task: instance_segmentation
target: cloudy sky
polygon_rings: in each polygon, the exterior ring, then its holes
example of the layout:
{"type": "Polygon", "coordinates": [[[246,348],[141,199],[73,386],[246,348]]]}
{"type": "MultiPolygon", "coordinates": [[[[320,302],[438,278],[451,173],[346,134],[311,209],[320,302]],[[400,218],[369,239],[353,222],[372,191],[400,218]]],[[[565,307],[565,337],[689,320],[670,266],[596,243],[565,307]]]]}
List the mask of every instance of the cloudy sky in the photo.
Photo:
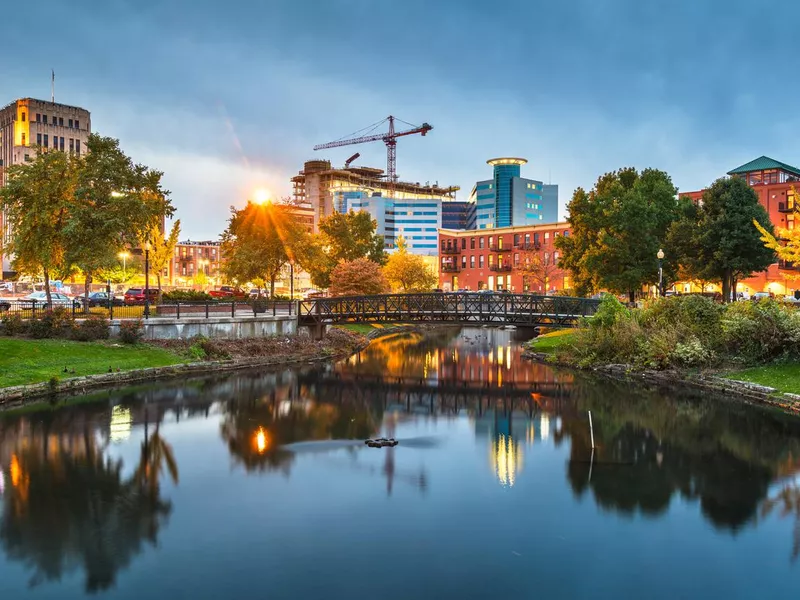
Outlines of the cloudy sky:
{"type": "Polygon", "coordinates": [[[344,136],[392,114],[411,123],[430,122],[435,128],[427,137],[411,136],[398,142],[398,174],[403,180],[460,185],[465,199],[472,185],[490,172],[485,159],[503,154],[529,158],[523,175],[560,184],[561,215],[576,186],[590,187],[600,173],[626,166],[667,169],[681,190],[698,189],[737,165],[764,154],[791,164],[799,164],[796,59],[800,54],[800,38],[790,25],[800,18],[800,4],[794,0],[758,2],[751,0],[507,0],[498,4],[477,0],[109,0],[44,0],[14,8],[14,25],[4,28],[4,43],[14,59],[0,62],[0,105],[19,97],[50,98],[50,68],[56,71],[56,101],[91,109],[93,130],[121,139],[123,148],[137,160],[163,171],[187,239],[214,239],[224,227],[229,205],[241,205],[255,187],[266,187],[278,196],[290,194],[290,179],[308,158],[328,158],[339,164],[357,150],[363,155],[358,164],[385,167],[385,147],[380,143],[314,153],[312,145],[344,136]]]}

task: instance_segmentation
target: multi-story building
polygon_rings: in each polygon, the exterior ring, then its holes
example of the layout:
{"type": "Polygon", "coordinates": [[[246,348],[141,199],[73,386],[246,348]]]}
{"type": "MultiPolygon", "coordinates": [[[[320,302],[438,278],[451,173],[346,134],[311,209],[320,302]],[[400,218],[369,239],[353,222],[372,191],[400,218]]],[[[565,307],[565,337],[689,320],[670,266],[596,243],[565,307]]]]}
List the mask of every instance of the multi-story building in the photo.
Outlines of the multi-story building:
{"type": "Polygon", "coordinates": [[[222,260],[219,241],[191,241],[187,240],[176,244],[173,258],[168,268],[167,276],[171,286],[185,286],[214,284],[219,277],[222,260]]]}
{"type": "Polygon", "coordinates": [[[315,231],[320,218],[331,215],[335,211],[344,213],[351,210],[368,212],[377,222],[377,233],[385,238],[387,250],[395,247],[396,238],[402,235],[407,242],[409,252],[420,254],[436,255],[437,233],[442,224],[442,202],[454,199],[458,187],[441,188],[437,185],[385,181],[383,169],[359,167],[332,168],[330,161],[317,160],[306,162],[302,171],[292,179],[294,200],[300,204],[310,204],[314,211],[315,231]]]}
{"type": "Polygon", "coordinates": [[[442,228],[460,230],[475,229],[476,218],[474,202],[450,200],[442,202],[442,228]]]}
{"type": "MultiPolygon", "coordinates": [[[[761,205],[766,209],[775,228],[791,230],[795,228],[796,218],[800,211],[800,205],[795,193],[795,187],[800,193],[800,169],[765,156],[761,156],[728,172],[728,176],[744,178],[757,194],[761,205]]],[[[753,292],[768,291],[778,296],[790,294],[800,287],[800,283],[796,279],[800,274],[800,266],[780,261],[772,265],[766,271],[737,283],[737,292],[752,294],[753,292]]],[[[681,194],[697,201],[701,200],[705,189],[681,194]]],[[[677,291],[682,292],[694,291],[692,283],[684,282],[676,285],[677,291]]]]}
{"type": "MultiPolygon", "coordinates": [[[[91,129],[90,113],[83,108],[29,98],[23,98],[15,101],[0,109],[0,186],[7,182],[7,168],[33,159],[38,149],[53,149],[81,154],[85,149],[91,129]]],[[[0,213],[0,230],[3,236],[3,241],[8,241],[10,233],[8,225],[0,213]]],[[[10,257],[3,255],[2,260],[3,278],[13,275],[10,271],[10,257]]]]}
{"type": "Polygon", "coordinates": [[[443,229],[439,231],[439,269],[440,287],[446,291],[466,290],[473,291],[485,289],[500,291],[506,290],[519,293],[526,292],[541,294],[552,293],[569,288],[569,278],[558,266],[559,252],[553,243],[561,235],[568,236],[570,232],[569,224],[564,221],[542,225],[528,225],[484,230],[460,231],[443,229]]]}
{"type": "Polygon", "coordinates": [[[502,157],[488,160],[487,163],[493,167],[493,179],[476,182],[468,200],[475,203],[476,229],[491,229],[491,228],[552,223],[558,221],[558,186],[554,184],[544,184],[540,181],[521,177],[521,166],[528,162],[524,158],[502,157]]]}

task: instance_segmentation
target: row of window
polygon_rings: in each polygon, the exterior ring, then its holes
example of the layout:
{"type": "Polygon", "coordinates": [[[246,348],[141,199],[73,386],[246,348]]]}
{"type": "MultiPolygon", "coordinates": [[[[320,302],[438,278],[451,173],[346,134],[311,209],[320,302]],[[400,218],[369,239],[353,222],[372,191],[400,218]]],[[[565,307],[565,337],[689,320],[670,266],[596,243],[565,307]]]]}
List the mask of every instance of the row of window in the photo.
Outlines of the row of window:
{"type": "MultiPolygon", "coordinates": [[[[513,234],[513,245],[518,248],[523,242],[526,246],[531,243],[540,245],[542,238],[546,244],[550,238],[550,232],[543,232],[543,235],[536,231],[531,239],[531,234],[513,234]]],[[[478,248],[483,249],[485,245],[487,238],[489,250],[495,248],[495,239],[498,248],[502,249],[504,246],[503,235],[478,237],[478,248]]],[[[458,244],[458,239],[441,239],[441,249],[452,248],[457,248],[458,244]]],[[[557,231],[553,232],[553,237],[556,238],[563,234],[564,238],[569,236],[569,229],[562,232],[557,231]]],[[[469,244],[470,249],[475,249],[476,245],[476,237],[470,237],[469,244]]],[[[467,249],[467,237],[461,237],[461,249],[467,249]]]]}
{"type": "MultiPolygon", "coordinates": [[[[79,139],[69,138],[69,151],[77,154],[81,154],[81,142],[79,139]]],[[[36,145],[45,148],[49,148],[49,135],[45,134],[37,133],[36,145]]],[[[53,143],[52,148],[58,150],[65,151],[65,138],[63,137],[53,136],[53,143]]],[[[24,132],[22,135],[22,146],[27,145],[24,132]]]]}
{"type": "MultiPolygon", "coordinates": [[[[559,252],[554,252],[551,257],[550,252],[544,252],[542,256],[542,261],[544,266],[553,266],[557,265],[559,257],[559,252]]],[[[524,262],[525,265],[530,265],[530,256],[526,256],[524,261],[521,261],[520,254],[515,253],[513,257],[513,267],[518,268],[524,262]]],[[[511,266],[512,262],[501,255],[497,255],[496,261],[498,265],[507,266],[511,266]]],[[[481,270],[485,265],[485,259],[484,255],[478,255],[477,265],[481,270]]],[[[441,262],[443,267],[455,264],[452,258],[443,258],[441,262]]],[[[469,268],[476,268],[476,256],[472,254],[469,258],[469,268]]],[[[461,256],[461,268],[466,270],[468,261],[468,256],[461,256]]],[[[495,255],[491,253],[488,257],[488,266],[491,268],[495,263],[495,255]]]]}
{"type": "MultiPolygon", "coordinates": [[[[58,117],[54,115],[49,119],[49,124],[56,126],[65,126],[65,122],[63,117],[58,117]]],[[[36,113],[35,118],[35,122],[39,123],[48,124],[48,115],[44,114],[36,113]]],[[[80,123],[78,119],[68,119],[66,127],[71,128],[80,129],[80,123]]],[[[27,117],[26,112],[21,112],[21,121],[25,122],[27,117]]]]}

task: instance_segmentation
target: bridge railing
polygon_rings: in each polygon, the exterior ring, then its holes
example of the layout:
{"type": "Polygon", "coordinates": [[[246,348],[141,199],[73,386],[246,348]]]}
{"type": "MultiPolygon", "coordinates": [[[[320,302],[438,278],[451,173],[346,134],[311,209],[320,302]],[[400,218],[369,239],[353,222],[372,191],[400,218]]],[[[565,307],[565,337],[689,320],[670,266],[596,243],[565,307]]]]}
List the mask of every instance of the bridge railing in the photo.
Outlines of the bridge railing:
{"type": "Polygon", "coordinates": [[[370,322],[413,322],[494,323],[503,324],[568,326],[576,324],[580,319],[593,315],[599,304],[598,300],[572,297],[501,293],[446,293],[392,294],[322,298],[299,302],[298,318],[303,323],[370,322]]]}

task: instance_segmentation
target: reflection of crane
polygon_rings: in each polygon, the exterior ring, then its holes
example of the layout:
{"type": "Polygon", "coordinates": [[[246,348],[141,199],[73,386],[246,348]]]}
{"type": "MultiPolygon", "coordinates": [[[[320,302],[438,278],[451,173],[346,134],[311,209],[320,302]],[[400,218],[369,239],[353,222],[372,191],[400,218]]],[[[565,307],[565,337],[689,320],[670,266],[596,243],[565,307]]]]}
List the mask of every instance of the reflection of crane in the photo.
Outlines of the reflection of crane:
{"type": "Polygon", "coordinates": [[[387,168],[386,175],[387,181],[393,184],[397,181],[396,168],[396,140],[400,137],[415,134],[425,135],[433,128],[429,123],[424,123],[420,126],[415,126],[390,116],[385,119],[346,137],[335,141],[314,146],[314,150],[318,150],[376,141],[383,141],[387,148],[387,168]],[[388,133],[371,134],[375,129],[388,120],[388,133]],[[411,129],[395,132],[395,120],[409,125],[411,129]]]}

